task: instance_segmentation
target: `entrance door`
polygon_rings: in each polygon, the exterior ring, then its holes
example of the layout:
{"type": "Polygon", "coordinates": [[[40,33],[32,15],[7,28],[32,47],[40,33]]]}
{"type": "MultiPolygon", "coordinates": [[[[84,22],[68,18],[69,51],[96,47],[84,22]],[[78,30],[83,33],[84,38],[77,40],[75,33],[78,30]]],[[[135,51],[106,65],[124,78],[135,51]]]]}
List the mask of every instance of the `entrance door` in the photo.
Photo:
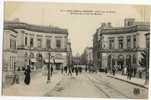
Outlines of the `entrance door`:
{"type": "Polygon", "coordinates": [[[118,58],[118,62],[117,63],[119,67],[119,70],[123,70],[124,60],[124,56],[123,55],[119,55],[118,58]]]}

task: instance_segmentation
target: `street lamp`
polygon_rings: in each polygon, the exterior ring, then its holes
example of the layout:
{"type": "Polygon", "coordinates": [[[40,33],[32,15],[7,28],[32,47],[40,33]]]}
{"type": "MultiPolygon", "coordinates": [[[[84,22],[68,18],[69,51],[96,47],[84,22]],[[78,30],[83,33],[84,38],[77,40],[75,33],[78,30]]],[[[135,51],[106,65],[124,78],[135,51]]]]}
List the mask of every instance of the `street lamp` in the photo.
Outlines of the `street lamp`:
{"type": "Polygon", "coordinates": [[[48,70],[47,83],[51,82],[50,81],[50,58],[51,54],[49,52],[48,54],[49,57],[48,62],[48,70]]]}
{"type": "Polygon", "coordinates": [[[49,58],[48,61],[49,59],[48,64],[48,70],[47,83],[51,82],[50,81],[50,76],[52,76],[52,63],[50,67],[50,60],[52,57],[54,64],[55,62],[54,56],[51,56],[51,55],[50,51],[48,54],[49,58]],[[50,70],[51,70],[51,71],[50,72],[50,70]]]}

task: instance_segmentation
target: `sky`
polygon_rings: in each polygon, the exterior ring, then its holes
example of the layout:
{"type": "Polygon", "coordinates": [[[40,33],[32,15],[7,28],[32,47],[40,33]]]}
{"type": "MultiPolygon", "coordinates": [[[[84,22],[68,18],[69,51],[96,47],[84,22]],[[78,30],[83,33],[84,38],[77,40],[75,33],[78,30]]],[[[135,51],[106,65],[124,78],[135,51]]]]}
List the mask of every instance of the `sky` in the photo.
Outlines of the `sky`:
{"type": "Polygon", "coordinates": [[[100,4],[80,4],[60,3],[50,3],[44,2],[46,3],[38,2],[5,2],[4,13],[4,19],[7,20],[13,20],[18,17],[20,21],[23,22],[31,24],[42,25],[48,26],[49,25],[53,26],[57,26],[61,28],[67,28],[69,33],[69,40],[71,41],[71,45],[73,53],[73,55],[76,55],[77,53],[82,54],[85,48],[88,47],[92,46],[93,42],[93,35],[96,31],[96,29],[100,26],[102,22],[111,22],[112,26],[115,27],[120,27],[124,25],[124,19],[127,18],[134,18],[138,21],[148,21],[150,16],[150,7],[144,6],[130,5],[100,4]],[[99,15],[87,15],[86,16],[84,12],[82,12],[83,14],[82,15],[76,14],[72,14],[66,11],[74,11],[72,10],[82,11],[98,11],[102,13],[99,15]]]}

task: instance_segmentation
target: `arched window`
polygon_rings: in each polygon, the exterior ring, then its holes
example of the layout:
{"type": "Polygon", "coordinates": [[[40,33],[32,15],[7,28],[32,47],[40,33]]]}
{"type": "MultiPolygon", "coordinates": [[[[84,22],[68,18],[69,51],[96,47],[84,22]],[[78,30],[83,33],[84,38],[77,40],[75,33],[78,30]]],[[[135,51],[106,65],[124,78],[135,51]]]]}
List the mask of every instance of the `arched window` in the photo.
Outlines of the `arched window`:
{"type": "Polygon", "coordinates": [[[42,54],[41,53],[37,53],[36,55],[36,59],[39,61],[43,60],[42,59],[42,54]]]}
{"type": "Polygon", "coordinates": [[[34,53],[30,53],[30,58],[34,58],[34,53]]]}
{"type": "Polygon", "coordinates": [[[111,66],[111,55],[109,55],[108,58],[108,66],[111,66]]]}
{"type": "Polygon", "coordinates": [[[119,55],[118,58],[117,62],[119,62],[117,63],[121,65],[122,64],[123,66],[124,62],[124,56],[123,55],[119,55]]]}
{"type": "Polygon", "coordinates": [[[133,64],[136,64],[136,59],[137,61],[136,56],[136,55],[133,55],[133,64]]]}
{"type": "Polygon", "coordinates": [[[132,64],[131,63],[131,55],[127,55],[126,58],[126,65],[132,64]]]}

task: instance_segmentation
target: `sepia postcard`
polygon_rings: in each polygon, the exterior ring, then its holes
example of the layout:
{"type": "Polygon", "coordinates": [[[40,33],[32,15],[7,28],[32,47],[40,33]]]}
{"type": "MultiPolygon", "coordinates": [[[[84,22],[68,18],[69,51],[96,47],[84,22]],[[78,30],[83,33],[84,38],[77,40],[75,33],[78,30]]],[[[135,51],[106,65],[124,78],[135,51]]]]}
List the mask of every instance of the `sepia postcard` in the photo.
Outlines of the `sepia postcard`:
{"type": "Polygon", "coordinates": [[[4,18],[3,41],[2,86],[2,96],[32,96],[55,97],[69,97],[92,98],[107,98],[142,99],[148,99],[149,87],[149,72],[150,28],[150,18],[151,6],[147,5],[137,5],[115,4],[97,4],[63,3],[41,2],[25,2],[5,1],[4,6],[4,18]]]}

